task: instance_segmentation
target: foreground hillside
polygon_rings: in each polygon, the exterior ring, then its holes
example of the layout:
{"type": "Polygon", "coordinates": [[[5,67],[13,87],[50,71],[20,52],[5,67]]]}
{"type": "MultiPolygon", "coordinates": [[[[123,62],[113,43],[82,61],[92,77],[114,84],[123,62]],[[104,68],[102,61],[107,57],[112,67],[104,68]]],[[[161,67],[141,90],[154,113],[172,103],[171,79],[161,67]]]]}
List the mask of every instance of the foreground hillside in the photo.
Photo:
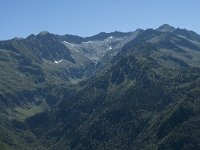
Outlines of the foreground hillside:
{"type": "Polygon", "coordinates": [[[134,32],[125,33],[119,32],[105,33],[103,32],[94,36],[85,38],[71,35],[56,35],[46,32],[42,32],[37,35],[31,35],[24,39],[14,39],[0,42],[0,64],[1,68],[0,83],[0,115],[1,119],[0,126],[0,149],[11,150],[42,150],[54,150],[58,149],[62,150],[71,149],[78,150],[95,149],[118,149],[122,150],[131,149],[148,149],[156,150],[171,149],[175,150],[180,149],[192,149],[196,150],[200,149],[200,132],[199,128],[200,122],[200,67],[200,36],[194,32],[183,29],[175,28],[168,25],[163,25],[157,29],[137,30],[134,32]]]}

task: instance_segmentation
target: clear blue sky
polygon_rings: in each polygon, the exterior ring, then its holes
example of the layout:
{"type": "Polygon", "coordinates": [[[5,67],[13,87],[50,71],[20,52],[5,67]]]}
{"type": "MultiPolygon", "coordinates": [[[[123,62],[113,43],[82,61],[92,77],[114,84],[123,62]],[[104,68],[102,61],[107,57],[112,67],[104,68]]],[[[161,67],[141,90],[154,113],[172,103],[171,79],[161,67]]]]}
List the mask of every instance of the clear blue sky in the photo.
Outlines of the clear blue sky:
{"type": "Polygon", "coordinates": [[[0,0],[0,40],[16,37],[25,37],[32,33],[36,34],[42,31],[47,31],[58,34],[74,34],[84,36],[88,36],[96,34],[102,31],[109,32],[116,31],[133,31],[139,28],[156,28],[162,24],[167,23],[173,26],[190,29],[200,33],[200,0],[0,0]]]}

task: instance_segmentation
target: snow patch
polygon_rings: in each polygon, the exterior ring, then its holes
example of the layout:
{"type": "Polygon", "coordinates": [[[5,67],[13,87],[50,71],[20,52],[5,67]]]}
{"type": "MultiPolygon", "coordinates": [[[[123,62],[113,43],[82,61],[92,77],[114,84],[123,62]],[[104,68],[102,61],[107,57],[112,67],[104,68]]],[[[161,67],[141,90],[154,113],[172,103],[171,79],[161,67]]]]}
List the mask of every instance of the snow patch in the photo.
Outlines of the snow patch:
{"type": "Polygon", "coordinates": [[[63,43],[70,44],[70,43],[66,41],[62,41],[65,42],[63,43]]]}
{"type": "Polygon", "coordinates": [[[111,36],[107,38],[111,39],[114,38],[112,37],[114,36],[111,36]]]}
{"type": "Polygon", "coordinates": [[[63,59],[62,59],[58,61],[59,63],[63,61],[63,59]]]}
{"type": "Polygon", "coordinates": [[[92,41],[88,41],[86,42],[82,42],[86,44],[89,43],[94,43],[92,41]]]}
{"type": "Polygon", "coordinates": [[[62,62],[63,60],[62,58],[61,60],[55,61],[53,62],[57,64],[62,62]]]}
{"type": "Polygon", "coordinates": [[[112,48],[110,45],[109,49],[111,50],[112,48]]]}

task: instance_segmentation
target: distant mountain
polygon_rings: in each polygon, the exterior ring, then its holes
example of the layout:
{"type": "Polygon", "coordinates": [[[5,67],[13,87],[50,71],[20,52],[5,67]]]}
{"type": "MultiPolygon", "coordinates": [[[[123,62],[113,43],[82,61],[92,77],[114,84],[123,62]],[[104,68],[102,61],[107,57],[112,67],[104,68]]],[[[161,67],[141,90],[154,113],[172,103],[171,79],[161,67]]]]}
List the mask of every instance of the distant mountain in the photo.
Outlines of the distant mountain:
{"type": "Polygon", "coordinates": [[[165,24],[161,26],[157,29],[155,30],[162,32],[174,32],[176,29],[173,27],[167,24],[165,24]]]}
{"type": "Polygon", "coordinates": [[[115,31],[115,32],[108,33],[102,32],[96,35],[90,37],[86,37],[85,40],[86,41],[94,41],[105,40],[106,38],[113,37],[120,38],[125,36],[129,36],[133,33],[131,32],[127,33],[115,31]]]}
{"type": "Polygon", "coordinates": [[[79,36],[66,34],[64,35],[54,35],[61,41],[66,41],[70,43],[80,44],[85,41],[85,38],[79,36]]]}
{"type": "Polygon", "coordinates": [[[22,39],[15,38],[7,41],[0,41],[0,115],[1,120],[0,125],[0,149],[11,150],[53,150],[57,149],[62,150],[70,149],[77,150],[88,150],[115,149],[119,150],[136,149],[148,149],[157,150],[170,149],[174,150],[181,149],[200,149],[200,132],[199,128],[200,122],[200,94],[200,35],[194,32],[185,29],[175,28],[166,24],[156,29],[138,30],[126,33],[117,31],[109,33],[102,32],[96,35],[89,37],[83,37],[72,35],[56,35],[45,31],[35,35],[31,35],[26,38],[22,39]]]}

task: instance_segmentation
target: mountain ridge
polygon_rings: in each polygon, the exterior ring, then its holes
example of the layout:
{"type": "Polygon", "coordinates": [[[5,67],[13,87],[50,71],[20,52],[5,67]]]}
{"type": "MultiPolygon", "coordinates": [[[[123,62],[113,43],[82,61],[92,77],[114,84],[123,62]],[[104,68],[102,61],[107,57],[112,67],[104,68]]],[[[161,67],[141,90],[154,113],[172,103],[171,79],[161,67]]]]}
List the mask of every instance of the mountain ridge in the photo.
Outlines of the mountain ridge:
{"type": "Polygon", "coordinates": [[[165,24],[156,29],[138,30],[131,32],[114,32],[108,33],[102,32],[96,35],[86,38],[73,35],[58,35],[47,32],[43,32],[36,35],[31,35],[24,39],[16,39],[0,41],[0,109],[0,148],[4,149],[17,150],[37,149],[52,150],[58,149],[62,150],[69,149],[79,150],[94,149],[117,149],[121,150],[130,149],[150,149],[154,150],[167,149],[199,149],[200,132],[198,128],[200,124],[199,100],[200,70],[200,37],[197,33],[183,29],[175,28],[169,25],[165,24]]]}
{"type": "MultiPolygon", "coordinates": [[[[93,35],[87,36],[83,36],[72,34],[68,34],[60,35],[55,33],[55,34],[53,32],[45,31],[40,31],[40,32],[35,34],[31,34],[26,37],[22,38],[24,37],[15,37],[8,40],[17,39],[21,40],[19,39],[24,39],[32,35],[36,36],[37,35],[41,34],[42,33],[47,33],[52,34],[60,36],[72,36],[77,37],[83,39],[88,39],[97,35],[102,34],[109,34],[107,35],[112,34],[118,33],[116,34],[122,34],[134,32],[134,31],[129,31],[125,32],[119,31],[107,32],[103,32],[103,31],[93,35]]],[[[154,28],[146,28],[149,29],[159,30],[159,28],[166,27],[166,28],[179,29],[184,30],[191,31],[199,35],[197,32],[190,30],[179,28],[174,27],[169,24],[165,24],[167,23],[164,24],[159,26],[160,27],[154,28]]],[[[144,29],[139,28],[135,30],[135,31],[140,30],[146,30],[144,29]]],[[[5,40],[0,40],[1,41],[7,41],[5,40]]]]}

